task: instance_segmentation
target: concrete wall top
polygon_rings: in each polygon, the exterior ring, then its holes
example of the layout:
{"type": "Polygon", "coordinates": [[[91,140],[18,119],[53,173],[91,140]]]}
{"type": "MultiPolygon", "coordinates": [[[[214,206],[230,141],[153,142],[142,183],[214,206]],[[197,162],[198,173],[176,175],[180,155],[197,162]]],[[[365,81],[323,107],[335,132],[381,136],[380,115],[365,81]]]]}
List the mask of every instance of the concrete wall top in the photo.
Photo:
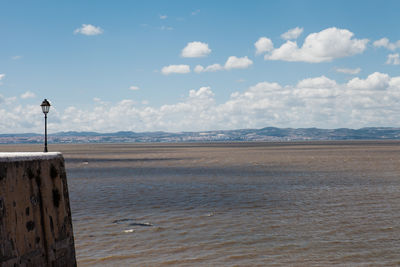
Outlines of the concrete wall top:
{"type": "Polygon", "coordinates": [[[36,160],[40,160],[44,159],[47,160],[62,157],[62,154],[59,152],[7,152],[3,152],[1,153],[0,154],[0,162],[6,162],[23,161],[36,160]]]}

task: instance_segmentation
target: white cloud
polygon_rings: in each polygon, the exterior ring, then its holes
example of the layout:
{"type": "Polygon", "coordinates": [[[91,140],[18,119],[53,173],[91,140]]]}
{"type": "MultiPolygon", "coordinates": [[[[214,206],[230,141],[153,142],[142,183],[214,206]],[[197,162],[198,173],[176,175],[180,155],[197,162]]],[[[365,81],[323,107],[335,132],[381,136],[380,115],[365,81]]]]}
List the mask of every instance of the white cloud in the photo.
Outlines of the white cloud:
{"type": "Polygon", "coordinates": [[[239,57],[234,56],[230,56],[227,60],[224,66],[226,70],[235,69],[242,69],[247,68],[254,63],[250,60],[247,56],[238,58],[239,57]]]}
{"type": "Polygon", "coordinates": [[[207,72],[213,72],[221,70],[223,70],[223,67],[219,64],[213,64],[208,66],[207,66],[204,71],[207,72]]]}
{"type": "Polygon", "coordinates": [[[79,28],[74,31],[74,34],[81,34],[89,36],[98,35],[99,35],[103,33],[103,29],[100,28],[90,24],[82,24],[82,27],[79,28]]]}
{"type": "Polygon", "coordinates": [[[161,74],[167,75],[175,73],[179,74],[183,74],[190,73],[190,66],[188,65],[170,65],[162,68],[161,72],[163,73],[161,74]]]}
{"type": "Polygon", "coordinates": [[[130,86],[129,89],[135,91],[141,89],[137,86],[130,86]]]}
{"type": "Polygon", "coordinates": [[[18,55],[14,56],[12,56],[11,59],[14,60],[18,60],[22,58],[22,56],[18,55]]]}
{"type": "MultiPolygon", "coordinates": [[[[0,96],[0,102],[2,102],[0,109],[0,131],[4,133],[17,133],[36,132],[40,133],[42,128],[43,124],[42,118],[43,114],[39,105],[36,104],[32,105],[20,104],[17,97],[3,98],[2,101],[0,96]]],[[[49,119],[49,125],[56,121],[53,116],[51,123],[49,119]]],[[[54,108],[52,114],[56,115],[54,108]]]]}
{"type": "Polygon", "coordinates": [[[219,71],[225,69],[219,64],[213,64],[206,67],[200,66],[202,65],[197,65],[194,70],[196,73],[207,72],[214,72],[219,71]]]}
{"type": "Polygon", "coordinates": [[[292,29],[291,29],[281,35],[282,38],[286,40],[296,39],[302,34],[303,30],[303,28],[297,27],[292,29]]]}
{"type": "Polygon", "coordinates": [[[375,90],[382,90],[387,89],[390,81],[390,79],[389,75],[377,72],[375,72],[367,77],[367,79],[354,78],[348,82],[347,86],[352,89],[375,90]]]}
{"type": "Polygon", "coordinates": [[[262,37],[258,39],[258,40],[254,45],[256,49],[256,54],[260,54],[271,51],[273,49],[273,45],[272,41],[268,38],[264,37],[262,37]]]}
{"type": "Polygon", "coordinates": [[[378,40],[373,42],[373,46],[378,47],[387,47],[389,43],[389,40],[386,38],[382,38],[378,40]]]}
{"type": "Polygon", "coordinates": [[[319,76],[321,77],[314,78],[310,78],[304,79],[298,82],[297,87],[298,88],[332,88],[337,86],[336,82],[324,76],[319,76]]]}
{"type": "Polygon", "coordinates": [[[0,81],[7,75],[4,74],[0,74],[0,81]]]}
{"type": "Polygon", "coordinates": [[[361,69],[362,68],[349,69],[351,68],[336,68],[336,72],[342,73],[355,75],[356,74],[360,73],[361,69]]]}
{"type": "MultiPolygon", "coordinates": [[[[53,108],[49,116],[49,131],[53,132],[69,130],[86,131],[113,132],[121,130],[142,131],[196,131],[222,129],[259,128],[270,126],[284,127],[355,128],[370,126],[400,126],[400,77],[391,77],[387,74],[375,72],[366,77],[357,77],[345,83],[339,83],[325,76],[307,78],[299,81],[295,84],[280,84],[268,81],[260,82],[246,89],[232,93],[225,101],[217,102],[216,96],[211,88],[206,86],[195,89],[189,91],[185,98],[172,104],[150,107],[147,102],[141,103],[126,99],[112,103],[99,100],[94,102],[94,107],[71,106],[61,111],[53,108]]],[[[42,132],[42,113],[39,105],[23,105],[19,103],[20,99],[15,97],[5,98],[0,96],[0,132],[4,133],[15,132],[42,132]]]]}
{"type": "Polygon", "coordinates": [[[189,97],[192,99],[199,98],[203,99],[213,97],[214,95],[214,93],[212,92],[210,87],[201,87],[198,91],[194,90],[190,90],[189,93],[189,97]]]}
{"type": "Polygon", "coordinates": [[[397,54],[389,54],[387,59],[386,64],[388,64],[399,65],[400,63],[399,53],[395,53],[397,54]]]}
{"type": "Polygon", "coordinates": [[[205,57],[211,53],[211,49],[209,48],[207,43],[205,43],[196,41],[194,42],[189,42],[183,50],[182,49],[181,55],[182,57],[191,58],[205,57]]]}
{"type": "Polygon", "coordinates": [[[288,41],[278,48],[274,49],[268,54],[264,56],[264,60],[276,60],[306,62],[315,63],[332,61],[333,59],[351,56],[364,52],[369,39],[353,39],[354,34],[348,30],[332,27],[317,33],[313,33],[308,35],[303,43],[302,47],[298,47],[297,43],[292,41],[288,41]]]}
{"type": "Polygon", "coordinates": [[[166,15],[160,15],[159,18],[163,20],[168,18],[168,16],[166,15]]]}
{"type": "Polygon", "coordinates": [[[23,99],[33,98],[37,96],[32,92],[28,91],[24,93],[21,95],[22,100],[23,99]]]}
{"type": "Polygon", "coordinates": [[[206,67],[200,66],[202,65],[197,65],[194,69],[195,73],[210,72],[214,72],[224,70],[239,69],[243,69],[247,68],[254,63],[247,57],[248,56],[239,58],[235,56],[230,56],[227,60],[224,66],[223,66],[219,64],[213,64],[206,67]]]}
{"type": "Polygon", "coordinates": [[[400,40],[394,43],[391,43],[388,38],[382,38],[378,40],[373,42],[373,45],[376,47],[383,47],[385,48],[393,51],[400,47],[400,40]]]}
{"type": "Polygon", "coordinates": [[[293,95],[300,99],[328,99],[334,97],[336,97],[338,93],[337,90],[338,85],[335,81],[328,78],[324,76],[320,76],[322,77],[309,78],[299,81],[297,85],[293,91],[293,95]]]}

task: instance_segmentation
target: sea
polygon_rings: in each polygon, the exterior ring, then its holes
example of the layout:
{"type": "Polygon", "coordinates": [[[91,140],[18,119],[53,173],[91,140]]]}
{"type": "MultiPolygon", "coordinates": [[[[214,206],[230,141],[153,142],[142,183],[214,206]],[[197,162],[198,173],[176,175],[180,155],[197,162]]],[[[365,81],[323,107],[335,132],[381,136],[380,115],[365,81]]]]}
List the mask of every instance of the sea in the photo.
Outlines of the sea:
{"type": "Polygon", "coordinates": [[[270,143],[264,142],[157,144],[97,144],[53,145],[51,149],[63,152],[65,158],[78,266],[400,266],[400,141],[340,141],[334,142],[318,142],[270,143]]]}

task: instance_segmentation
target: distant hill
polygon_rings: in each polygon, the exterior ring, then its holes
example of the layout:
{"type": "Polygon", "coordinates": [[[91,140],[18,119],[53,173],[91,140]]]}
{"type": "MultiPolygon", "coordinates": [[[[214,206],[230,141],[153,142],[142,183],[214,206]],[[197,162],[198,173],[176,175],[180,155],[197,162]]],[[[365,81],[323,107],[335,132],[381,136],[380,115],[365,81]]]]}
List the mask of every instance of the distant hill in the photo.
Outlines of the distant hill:
{"type": "MultiPolygon", "coordinates": [[[[292,128],[283,128],[267,127],[260,129],[220,130],[216,131],[192,132],[180,132],[176,133],[162,132],[139,132],[123,131],[112,133],[80,132],[62,132],[50,134],[48,138],[49,143],[108,143],[141,142],[221,142],[244,141],[301,141],[324,140],[400,140],[400,128],[380,127],[375,127],[356,129],[349,129],[345,128],[335,129],[301,128],[296,129],[292,128]]],[[[0,134],[0,144],[31,143],[43,143],[43,135],[30,133],[24,134],[0,134]]]]}

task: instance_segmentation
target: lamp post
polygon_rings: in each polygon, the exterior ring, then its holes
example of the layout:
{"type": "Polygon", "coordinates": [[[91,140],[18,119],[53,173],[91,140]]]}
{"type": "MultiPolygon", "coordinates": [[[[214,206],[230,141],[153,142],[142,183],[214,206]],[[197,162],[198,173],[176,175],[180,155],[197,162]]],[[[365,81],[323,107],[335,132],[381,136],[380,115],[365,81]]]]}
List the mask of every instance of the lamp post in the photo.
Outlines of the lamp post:
{"type": "Polygon", "coordinates": [[[47,114],[49,111],[51,105],[47,99],[44,99],[41,105],[40,105],[45,116],[45,143],[44,152],[48,152],[47,145],[47,114]]]}

